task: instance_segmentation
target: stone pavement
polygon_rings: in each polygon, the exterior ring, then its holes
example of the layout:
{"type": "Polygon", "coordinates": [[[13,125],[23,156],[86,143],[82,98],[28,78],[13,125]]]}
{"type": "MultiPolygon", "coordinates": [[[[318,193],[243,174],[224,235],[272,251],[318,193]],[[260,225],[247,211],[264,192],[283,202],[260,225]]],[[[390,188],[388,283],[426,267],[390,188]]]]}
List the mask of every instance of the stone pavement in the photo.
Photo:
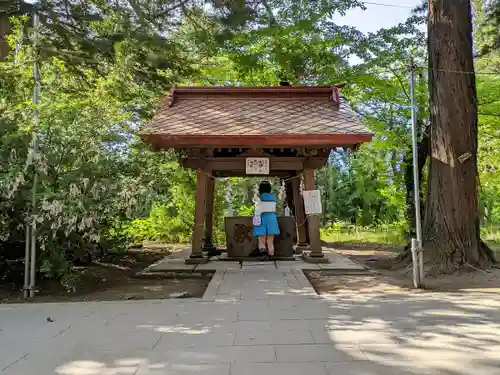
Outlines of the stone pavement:
{"type": "MultiPolygon", "coordinates": [[[[223,261],[219,261],[220,258],[224,259],[225,253],[220,257],[212,257],[208,263],[195,265],[185,263],[185,259],[191,254],[191,248],[187,247],[179,251],[176,251],[157,262],[144,269],[141,273],[178,271],[185,272],[191,272],[213,270],[223,271],[227,269],[239,269],[241,268],[238,262],[223,261]]],[[[323,248],[323,253],[329,262],[325,263],[313,264],[304,262],[300,256],[297,256],[295,262],[285,261],[287,262],[276,262],[286,268],[290,268],[308,270],[317,270],[321,269],[330,270],[340,270],[347,271],[364,270],[364,267],[337,253],[331,249],[323,248]]],[[[248,262],[243,262],[244,265],[248,265],[248,262]]]]}
{"type": "Polygon", "coordinates": [[[0,305],[0,375],[69,375],[213,375],[421,375],[500,375],[500,296],[488,293],[458,294],[403,293],[399,294],[343,294],[318,297],[299,268],[293,261],[289,266],[280,263],[277,268],[266,264],[245,264],[242,269],[227,268],[217,271],[202,299],[45,304],[0,305]]]}

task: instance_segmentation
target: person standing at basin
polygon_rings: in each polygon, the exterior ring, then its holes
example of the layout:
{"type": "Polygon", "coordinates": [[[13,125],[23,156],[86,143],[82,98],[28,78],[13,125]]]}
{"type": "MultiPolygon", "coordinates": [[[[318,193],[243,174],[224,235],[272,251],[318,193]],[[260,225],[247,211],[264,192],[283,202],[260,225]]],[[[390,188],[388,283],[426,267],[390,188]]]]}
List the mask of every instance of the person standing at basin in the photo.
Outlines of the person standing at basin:
{"type": "Polygon", "coordinates": [[[253,235],[258,237],[258,244],[261,257],[262,260],[272,260],[274,256],[274,237],[280,233],[276,211],[276,207],[277,197],[272,192],[271,184],[267,181],[262,181],[259,186],[259,196],[255,203],[254,222],[253,221],[254,227],[253,235]]]}

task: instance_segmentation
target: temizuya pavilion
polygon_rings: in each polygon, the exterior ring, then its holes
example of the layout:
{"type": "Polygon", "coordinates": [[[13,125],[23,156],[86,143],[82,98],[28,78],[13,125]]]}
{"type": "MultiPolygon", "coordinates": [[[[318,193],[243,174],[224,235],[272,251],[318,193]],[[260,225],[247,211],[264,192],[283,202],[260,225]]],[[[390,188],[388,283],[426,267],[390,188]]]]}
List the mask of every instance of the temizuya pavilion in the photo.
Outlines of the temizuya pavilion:
{"type": "MultiPolygon", "coordinates": [[[[320,219],[318,215],[305,215],[302,191],[316,190],[315,170],[325,165],[331,150],[338,147],[356,150],[361,143],[371,141],[373,134],[360,124],[356,116],[341,104],[339,90],[342,85],[329,86],[217,87],[174,87],[166,98],[162,101],[152,122],[143,133],[143,140],[158,150],[175,149],[183,167],[197,170],[195,213],[192,240],[192,252],[186,263],[204,263],[215,249],[212,238],[214,187],[215,181],[213,177],[249,176],[252,170],[247,166],[258,161],[266,165],[257,172],[286,180],[287,205],[293,212],[293,216],[279,218],[281,234],[276,240],[276,259],[293,259],[293,248],[304,250],[305,259],[310,262],[324,262],[320,237],[320,219]]],[[[242,260],[249,256],[256,246],[252,235],[252,219],[248,217],[225,218],[228,259],[242,260]]]]}

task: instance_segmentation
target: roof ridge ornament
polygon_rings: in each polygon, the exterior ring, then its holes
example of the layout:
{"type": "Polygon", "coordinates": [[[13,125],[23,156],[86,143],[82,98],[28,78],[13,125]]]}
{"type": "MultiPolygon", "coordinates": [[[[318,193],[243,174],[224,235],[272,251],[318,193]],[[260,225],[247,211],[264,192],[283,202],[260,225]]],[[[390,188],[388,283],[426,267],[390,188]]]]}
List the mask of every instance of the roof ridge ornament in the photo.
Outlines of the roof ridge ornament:
{"type": "Polygon", "coordinates": [[[170,108],[174,104],[175,96],[176,86],[174,83],[168,93],[161,98],[157,104],[156,112],[158,112],[162,110],[165,106],[170,108]]]}
{"type": "Polygon", "coordinates": [[[177,85],[173,84],[169,93],[167,96],[167,103],[168,107],[172,107],[174,103],[175,100],[176,86],[177,85]]]}
{"type": "Polygon", "coordinates": [[[335,85],[332,88],[332,100],[334,104],[338,107],[340,106],[340,99],[339,86],[335,85]]]}

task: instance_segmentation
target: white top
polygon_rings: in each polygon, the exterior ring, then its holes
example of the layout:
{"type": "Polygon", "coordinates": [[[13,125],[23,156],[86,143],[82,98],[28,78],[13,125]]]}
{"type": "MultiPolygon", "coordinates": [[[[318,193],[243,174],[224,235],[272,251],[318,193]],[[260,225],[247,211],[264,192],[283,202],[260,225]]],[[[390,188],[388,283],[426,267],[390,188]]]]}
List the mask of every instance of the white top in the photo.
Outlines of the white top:
{"type": "Polygon", "coordinates": [[[257,200],[255,203],[255,215],[259,215],[266,212],[276,212],[276,202],[266,201],[257,200]]]}

